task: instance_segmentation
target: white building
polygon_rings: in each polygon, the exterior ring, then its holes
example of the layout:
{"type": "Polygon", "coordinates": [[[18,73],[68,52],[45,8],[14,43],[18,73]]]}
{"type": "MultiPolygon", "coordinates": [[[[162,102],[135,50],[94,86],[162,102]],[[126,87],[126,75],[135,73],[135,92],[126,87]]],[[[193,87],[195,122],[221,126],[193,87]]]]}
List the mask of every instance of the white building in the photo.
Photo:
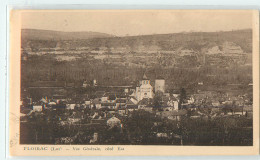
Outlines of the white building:
{"type": "Polygon", "coordinates": [[[93,81],[93,86],[97,86],[97,80],[95,78],[93,81]]]}
{"type": "Polygon", "coordinates": [[[40,112],[42,111],[42,105],[33,105],[33,111],[40,112]]]}
{"type": "Polygon", "coordinates": [[[101,102],[108,102],[108,97],[109,96],[105,95],[101,97],[101,102]]]}
{"type": "Polygon", "coordinates": [[[178,110],[178,101],[172,100],[171,100],[167,102],[167,105],[172,108],[169,110],[178,110]]]}
{"type": "Polygon", "coordinates": [[[136,99],[139,101],[143,99],[144,98],[153,98],[153,88],[150,83],[150,80],[146,77],[145,73],[142,80],[141,79],[141,83],[140,87],[136,87],[136,99]]]}
{"type": "Polygon", "coordinates": [[[66,109],[73,110],[75,109],[76,104],[66,104],[66,109]]]}
{"type": "Polygon", "coordinates": [[[86,81],[84,81],[82,87],[86,88],[87,87],[89,86],[88,82],[86,81]]]}
{"type": "Polygon", "coordinates": [[[90,100],[86,100],[85,103],[86,105],[90,105],[91,103],[91,101],[90,100]]]}

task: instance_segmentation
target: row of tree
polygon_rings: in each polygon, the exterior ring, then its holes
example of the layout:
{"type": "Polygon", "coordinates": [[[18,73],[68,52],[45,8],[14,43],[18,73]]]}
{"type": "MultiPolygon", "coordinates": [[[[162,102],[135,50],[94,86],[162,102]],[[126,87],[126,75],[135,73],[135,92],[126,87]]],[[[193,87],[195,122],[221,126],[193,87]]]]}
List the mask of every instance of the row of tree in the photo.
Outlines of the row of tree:
{"type": "Polygon", "coordinates": [[[208,119],[200,118],[196,119],[192,119],[188,116],[182,116],[180,121],[174,121],[156,116],[155,113],[152,113],[141,110],[132,112],[128,117],[120,117],[122,125],[111,128],[106,125],[85,125],[91,121],[87,120],[82,120],[79,124],[63,125],[60,124],[60,117],[65,115],[52,113],[40,115],[33,114],[28,120],[29,121],[21,124],[21,139],[20,144],[53,144],[60,143],[59,139],[66,137],[71,139],[71,144],[90,144],[90,141],[93,137],[93,133],[98,133],[98,140],[94,144],[125,144],[148,145],[164,144],[165,145],[209,145],[234,146],[232,145],[243,146],[252,145],[252,136],[253,132],[252,125],[252,120],[245,117],[232,117],[208,119]],[[159,133],[165,136],[158,136],[159,133]]]}

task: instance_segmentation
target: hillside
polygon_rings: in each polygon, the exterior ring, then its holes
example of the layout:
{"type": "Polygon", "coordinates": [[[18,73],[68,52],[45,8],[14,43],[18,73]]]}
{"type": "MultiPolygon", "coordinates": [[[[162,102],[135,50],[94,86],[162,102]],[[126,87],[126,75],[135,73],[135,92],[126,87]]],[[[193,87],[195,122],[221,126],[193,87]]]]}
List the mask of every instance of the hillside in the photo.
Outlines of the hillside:
{"type": "Polygon", "coordinates": [[[85,39],[98,38],[111,37],[113,36],[108,34],[96,32],[67,32],[55,31],[47,30],[29,29],[22,29],[21,36],[23,41],[24,40],[81,40],[85,39]]]}
{"type": "Polygon", "coordinates": [[[203,82],[206,87],[213,85],[217,86],[231,84],[246,84],[252,82],[252,30],[237,30],[239,31],[217,32],[183,33],[118,37],[95,38],[87,39],[63,40],[48,39],[50,40],[32,40],[25,37],[22,38],[22,75],[24,75],[22,81],[26,86],[29,81],[58,81],[77,82],[81,83],[86,80],[88,81],[96,79],[100,85],[127,85],[134,84],[142,77],[144,72],[152,80],[159,76],[165,78],[169,89],[183,87],[193,89],[199,82],[203,82]]]}
{"type": "Polygon", "coordinates": [[[105,48],[107,50],[113,49],[118,51],[129,52],[138,52],[161,51],[177,51],[180,49],[188,49],[200,52],[206,49],[211,48],[215,46],[220,46],[227,42],[231,42],[241,47],[244,52],[248,53],[252,52],[252,30],[248,29],[249,30],[242,30],[219,32],[201,32],[179,33],[168,34],[146,35],[137,36],[119,37],[114,37],[110,35],[106,34],[91,32],[68,32],[70,33],[52,31],[26,30],[22,30],[22,48],[53,48],[57,47],[74,49],[73,48],[87,47],[91,50],[101,50],[105,48]],[[69,42],[64,40],[74,40],[69,42]]]}

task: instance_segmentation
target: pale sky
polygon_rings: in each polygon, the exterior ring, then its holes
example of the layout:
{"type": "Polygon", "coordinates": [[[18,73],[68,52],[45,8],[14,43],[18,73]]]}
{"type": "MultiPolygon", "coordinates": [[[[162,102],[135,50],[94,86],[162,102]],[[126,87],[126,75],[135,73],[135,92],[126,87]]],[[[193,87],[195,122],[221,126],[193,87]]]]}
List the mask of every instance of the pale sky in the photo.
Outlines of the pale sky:
{"type": "Polygon", "coordinates": [[[202,11],[196,10],[188,10],[184,11],[176,10],[161,10],[157,11],[153,10],[105,10],[101,11],[95,10],[81,10],[59,11],[55,12],[50,10],[41,11],[24,11],[22,14],[22,28],[39,29],[74,32],[77,31],[89,31],[106,33],[116,35],[116,36],[158,34],[175,33],[187,31],[201,31],[206,32],[223,31],[252,28],[252,12],[244,10],[225,10],[227,11],[207,10],[202,11]]]}

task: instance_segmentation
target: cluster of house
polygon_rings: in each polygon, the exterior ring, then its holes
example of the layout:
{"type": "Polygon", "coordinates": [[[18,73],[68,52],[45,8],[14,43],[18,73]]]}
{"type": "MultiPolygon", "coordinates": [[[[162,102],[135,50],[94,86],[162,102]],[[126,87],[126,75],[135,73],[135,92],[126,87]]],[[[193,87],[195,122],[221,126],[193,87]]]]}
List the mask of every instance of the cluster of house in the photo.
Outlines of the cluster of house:
{"type": "MultiPolygon", "coordinates": [[[[130,92],[127,88],[122,92],[118,93],[101,91],[96,91],[94,98],[84,98],[84,100],[77,101],[69,98],[58,98],[54,100],[46,97],[37,102],[32,102],[32,99],[29,99],[29,103],[32,108],[32,112],[40,112],[45,109],[51,109],[56,110],[61,109],[74,110],[87,109],[109,111],[112,115],[116,114],[122,116],[128,115],[132,111],[141,109],[147,111],[152,112],[155,110],[157,110],[156,114],[162,117],[166,117],[173,120],[177,118],[181,115],[187,114],[187,112],[179,109],[179,94],[170,94],[165,92],[165,80],[162,78],[156,78],[154,88],[150,83],[150,81],[145,74],[135,89],[131,89],[130,92]],[[154,95],[160,93],[161,93],[160,106],[155,106],[154,95]]],[[[245,96],[231,97],[222,97],[213,93],[214,92],[201,91],[201,92],[194,94],[188,98],[183,101],[182,106],[195,108],[197,106],[210,106],[213,108],[222,107],[229,104],[244,107],[248,106],[249,109],[251,105],[246,105],[248,100],[245,96]]],[[[78,118],[72,117],[71,121],[76,122],[78,118]]],[[[97,82],[98,81],[94,80],[92,85],[97,86],[97,82]]],[[[83,87],[88,87],[84,84],[83,82],[83,87]]]]}
{"type": "MultiPolygon", "coordinates": [[[[206,119],[211,118],[216,118],[220,116],[241,116],[252,117],[252,106],[246,105],[247,101],[247,95],[237,97],[231,96],[226,96],[226,97],[217,95],[213,92],[201,91],[184,100],[182,106],[193,106],[188,109],[179,108],[179,94],[170,94],[165,92],[165,81],[162,77],[155,80],[154,87],[150,84],[150,81],[145,74],[142,79],[136,87],[135,89],[131,89],[130,91],[127,89],[120,93],[116,93],[101,91],[95,91],[95,98],[89,98],[79,101],[63,97],[53,99],[49,99],[46,97],[42,98],[37,102],[35,102],[29,97],[27,104],[33,108],[25,110],[21,109],[21,123],[26,122],[26,119],[34,112],[41,114],[43,110],[55,110],[60,114],[59,110],[67,110],[58,116],[59,122],[62,125],[79,125],[79,127],[88,127],[97,129],[100,128],[112,128],[116,126],[123,129],[122,118],[130,115],[136,110],[143,110],[155,113],[156,116],[166,119],[176,121],[180,121],[180,117],[188,115],[192,119],[202,118],[206,119]],[[242,107],[230,110],[226,110],[225,114],[220,107],[226,104],[241,106],[242,107]],[[161,94],[160,102],[160,106],[155,106],[155,95],[159,93],[161,94]],[[201,104],[205,104],[207,106],[211,106],[210,111],[196,108],[196,105],[201,106],[201,104]],[[86,108],[90,109],[86,113],[86,108]]],[[[71,144],[80,134],[80,132],[73,137],[62,137],[57,140],[57,143],[66,144],[71,144]]],[[[100,133],[95,132],[89,142],[90,143],[95,143],[99,140],[98,135],[100,133]]],[[[159,132],[155,134],[158,138],[169,137],[168,133],[159,132]]],[[[96,79],[93,83],[93,86],[97,85],[96,79]]],[[[29,108],[25,106],[24,108],[29,108]]]]}
{"type": "MultiPolygon", "coordinates": [[[[112,128],[116,126],[121,128],[122,130],[123,126],[121,120],[114,115],[107,113],[101,115],[97,112],[96,112],[92,114],[83,114],[82,112],[78,112],[74,111],[73,112],[69,117],[64,120],[60,120],[60,124],[63,125],[68,124],[79,125],[79,127],[85,126],[83,127],[93,127],[97,128],[102,127],[108,126],[106,127],[112,128]],[[89,122],[82,124],[81,125],[80,120],[82,120],[87,117],[86,116],[91,119],[89,122]]],[[[79,135],[80,137],[81,132],[78,132],[75,136],[71,137],[64,137],[58,138],[56,143],[59,144],[71,144],[79,135]]],[[[94,132],[92,137],[89,141],[89,143],[96,143],[98,140],[98,133],[96,132],[94,132]]]]}
{"type": "Polygon", "coordinates": [[[227,93],[223,94],[224,93],[220,94],[219,93],[212,91],[200,91],[197,93],[192,95],[193,97],[192,99],[194,100],[193,105],[198,106],[218,107],[232,106],[241,107],[252,107],[252,102],[250,102],[250,97],[248,94],[240,95],[232,95],[227,93]]]}
{"type": "MultiPolygon", "coordinates": [[[[84,98],[84,100],[78,101],[74,100],[64,97],[53,99],[48,99],[47,97],[43,97],[42,99],[37,102],[32,102],[32,99],[29,99],[29,104],[31,104],[34,111],[41,111],[44,109],[52,108],[53,109],[63,108],[72,110],[76,108],[104,109],[117,110],[126,109],[132,111],[136,109],[140,109],[151,110],[153,106],[153,98],[156,92],[161,92],[163,95],[162,100],[163,104],[161,107],[165,108],[168,110],[178,110],[178,105],[179,101],[178,98],[178,94],[169,95],[171,94],[165,92],[165,81],[162,77],[155,80],[155,92],[153,87],[150,83],[150,81],[144,73],[143,78],[136,87],[136,89],[131,89],[130,91],[127,89],[124,90],[124,93],[118,93],[102,91],[96,91],[94,94],[96,98],[84,98]]],[[[94,86],[98,85],[97,84],[96,80],[93,80],[94,86]]],[[[83,87],[87,87],[87,84],[83,83],[83,87]]]]}

